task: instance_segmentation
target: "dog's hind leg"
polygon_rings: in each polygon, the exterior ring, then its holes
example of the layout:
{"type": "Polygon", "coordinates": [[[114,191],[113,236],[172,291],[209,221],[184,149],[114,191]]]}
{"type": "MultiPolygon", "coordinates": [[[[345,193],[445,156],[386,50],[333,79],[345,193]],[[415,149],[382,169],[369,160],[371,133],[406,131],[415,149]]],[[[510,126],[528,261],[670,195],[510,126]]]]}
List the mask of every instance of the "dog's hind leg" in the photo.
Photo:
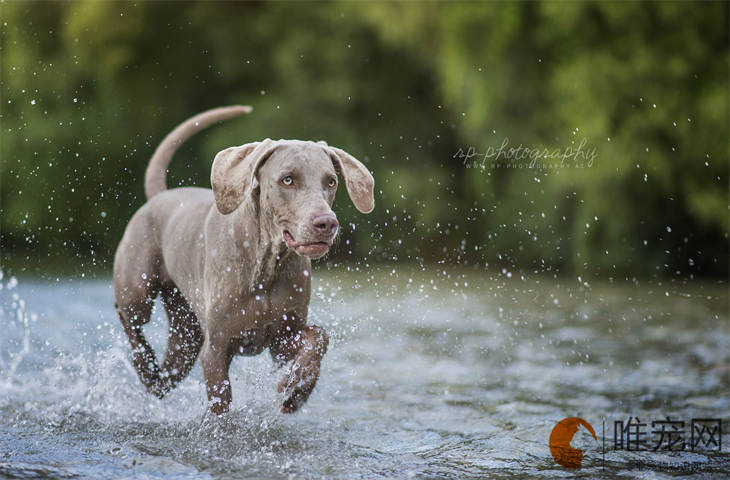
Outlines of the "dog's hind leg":
{"type": "Polygon", "coordinates": [[[160,369],[160,376],[164,391],[166,392],[172,389],[189,374],[199,354],[203,341],[203,335],[196,316],[182,294],[175,285],[164,286],[161,292],[163,303],[169,319],[169,334],[166,354],[160,369]]]}
{"type": "Polygon", "coordinates": [[[151,346],[143,335],[143,326],[149,322],[153,304],[157,291],[153,288],[148,288],[141,292],[137,289],[120,289],[117,293],[116,307],[123,327],[132,347],[132,361],[139,378],[147,390],[159,398],[163,397],[165,392],[160,381],[159,369],[156,361],[155,354],[151,346]]]}
{"type": "Polygon", "coordinates": [[[160,271],[162,267],[160,258],[156,251],[156,245],[151,234],[144,215],[138,213],[133,218],[115,256],[114,269],[114,283],[115,303],[122,325],[132,347],[132,362],[140,380],[148,391],[161,399],[165,393],[160,377],[160,373],[153,349],[144,336],[143,327],[149,323],[155,298],[160,292],[160,271]]]}

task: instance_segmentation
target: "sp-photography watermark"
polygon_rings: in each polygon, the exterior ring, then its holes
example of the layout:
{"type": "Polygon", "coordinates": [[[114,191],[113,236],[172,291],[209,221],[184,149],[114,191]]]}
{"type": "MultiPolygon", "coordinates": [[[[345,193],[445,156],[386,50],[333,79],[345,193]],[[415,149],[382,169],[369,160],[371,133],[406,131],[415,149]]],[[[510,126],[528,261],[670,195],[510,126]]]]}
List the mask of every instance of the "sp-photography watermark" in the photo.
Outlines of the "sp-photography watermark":
{"type": "Polygon", "coordinates": [[[478,151],[475,147],[459,148],[452,158],[460,160],[465,167],[484,170],[489,169],[550,169],[573,168],[591,168],[598,156],[596,147],[590,146],[586,138],[581,139],[577,146],[551,147],[525,145],[521,143],[515,146],[510,146],[510,137],[505,137],[499,146],[489,146],[483,151],[478,151]]]}

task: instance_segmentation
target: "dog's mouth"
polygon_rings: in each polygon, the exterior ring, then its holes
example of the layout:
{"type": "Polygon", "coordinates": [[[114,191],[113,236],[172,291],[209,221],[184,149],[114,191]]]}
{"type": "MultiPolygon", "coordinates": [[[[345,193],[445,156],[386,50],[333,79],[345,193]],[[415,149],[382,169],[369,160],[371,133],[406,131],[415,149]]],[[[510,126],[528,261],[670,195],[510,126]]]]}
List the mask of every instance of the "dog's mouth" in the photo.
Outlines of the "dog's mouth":
{"type": "Polygon", "coordinates": [[[297,243],[292,235],[288,230],[283,230],[283,236],[284,240],[288,247],[294,250],[298,255],[315,258],[319,258],[327,253],[330,247],[328,243],[323,241],[304,243],[297,243]]]}

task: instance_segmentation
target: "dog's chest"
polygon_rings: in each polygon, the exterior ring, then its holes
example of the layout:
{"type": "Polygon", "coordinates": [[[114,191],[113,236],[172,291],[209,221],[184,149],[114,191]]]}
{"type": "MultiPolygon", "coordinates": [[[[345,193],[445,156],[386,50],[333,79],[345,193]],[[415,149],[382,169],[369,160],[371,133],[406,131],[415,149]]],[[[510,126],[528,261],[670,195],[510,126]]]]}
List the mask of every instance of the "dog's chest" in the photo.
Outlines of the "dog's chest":
{"type": "Polygon", "coordinates": [[[286,329],[297,328],[298,324],[305,325],[310,293],[310,286],[308,281],[300,285],[293,282],[280,281],[273,284],[268,289],[261,285],[249,295],[243,303],[238,320],[231,323],[237,324],[232,333],[231,342],[235,349],[235,353],[241,355],[256,355],[260,353],[278,336],[287,334],[286,329]]]}

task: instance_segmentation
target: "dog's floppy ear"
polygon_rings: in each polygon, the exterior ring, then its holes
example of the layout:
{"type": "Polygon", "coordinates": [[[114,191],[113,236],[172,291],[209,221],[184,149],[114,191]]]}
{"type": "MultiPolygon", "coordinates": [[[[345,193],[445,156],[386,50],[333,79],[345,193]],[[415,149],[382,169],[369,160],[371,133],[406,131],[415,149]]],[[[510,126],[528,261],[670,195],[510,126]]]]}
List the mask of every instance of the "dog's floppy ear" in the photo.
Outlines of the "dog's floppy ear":
{"type": "Polygon", "coordinates": [[[255,142],[223,150],[216,155],[211,170],[211,184],[217,208],[223,214],[228,214],[234,211],[253,190],[258,186],[257,173],[260,166],[271,154],[278,145],[269,139],[259,142],[255,142]]]}
{"type": "Polygon", "coordinates": [[[343,176],[348,193],[353,203],[358,210],[363,213],[368,213],[372,211],[374,207],[374,179],[368,170],[362,163],[346,152],[340,149],[333,147],[326,147],[327,152],[331,158],[338,173],[343,176]]]}

